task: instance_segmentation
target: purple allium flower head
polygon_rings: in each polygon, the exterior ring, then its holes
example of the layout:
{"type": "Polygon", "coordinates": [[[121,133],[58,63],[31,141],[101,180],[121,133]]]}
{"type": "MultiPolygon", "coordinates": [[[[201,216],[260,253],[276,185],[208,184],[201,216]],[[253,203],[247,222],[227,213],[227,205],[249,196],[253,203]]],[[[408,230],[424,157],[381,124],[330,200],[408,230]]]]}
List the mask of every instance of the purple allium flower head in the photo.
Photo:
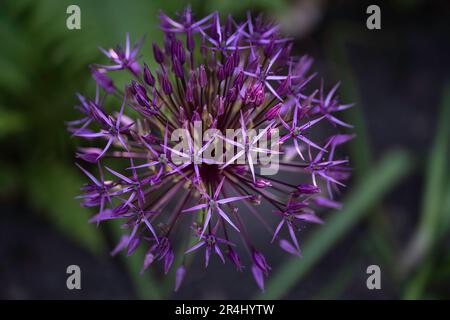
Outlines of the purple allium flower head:
{"type": "MultiPolygon", "coordinates": [[[[188,7],[177,19],[160,12],[161,28],[164,33],[164,45],[152,44],[155,64],[141,62],[139,53],[143,40],[131,47],[128,33],[123,47],[103,51],[112,64],[93,64],[90,69],[97,86],[95,97],[91,98],[78,94],[79,104],[76,108],[83,116],[67,124],[71,135],[87,140],[87,144],[79,149],[76,157],[89,163],[77,165],[89,180],[81,189],[83,193],[80,197],[82,206],[98,208],[90,222],[98,224],[110,220],[121,220],[126,231],[112,254],[124,251],[130,256],[140,245],[146,248],[142,272],[159,260],[165,273],[173,266],[176,252],[192,255],[204,252],[205,268],[214,259],[234,265],[238,270],[251,272],[258,286],[263,289],[271,268],[263,253],[256,249],[249,226],[268,230],[269,234],[257,233],[270,244],[277,243],[284,250],[295,256],[301,255],[298,232],[304,225],[324,223],[318,211],[322,208],[338,209],[342,205],[334,198],[351,174],[347,158],[339,158],[338,148],[353,138],[353,134],[339,132],[352,129],[350,125],[336,117],[335,113],[348,109],[352,104],[342,104],[337,95],[338,83],[327,94],[323,81],[314,87],[315,72],[310,74],[312,58],[292,56],[292,39],[281,36],[277,24],[265,22],[261,15],[254,19],[249,13],[244,22],[238,23],[230,16],[223,22],[217,12],[197,20],[188,7]],[[116,87],[110,75],[116,72],[126,73],[129,78],[124,88],[116,87]],[[280,172],[264,173],[269,163],[262,161],[264,155],[275,159],[280,172]],[[196,242],[190,245],[180,241],[194,236],[196,242]],[[230,156],[218,161],[215,156],[222,153],[230,156]],[[276,224],[269,223],[271,215],[277,216],[276,224]],[[238,135],[228,136],[229,129],[238,135]]],[[[179,288],[188,271],[185,264],[177,266],[175,290],[179,288]]]]}

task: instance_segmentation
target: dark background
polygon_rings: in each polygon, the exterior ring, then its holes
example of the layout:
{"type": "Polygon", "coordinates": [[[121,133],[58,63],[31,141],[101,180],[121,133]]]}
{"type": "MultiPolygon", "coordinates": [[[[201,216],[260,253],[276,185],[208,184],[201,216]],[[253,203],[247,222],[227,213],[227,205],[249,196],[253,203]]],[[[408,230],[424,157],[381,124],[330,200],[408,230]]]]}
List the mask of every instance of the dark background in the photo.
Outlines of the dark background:
{"type": "MultiPolygon", "coordinates": [[[[310,264],[297,262],[302,269],[283,267],[291,258],[263,239],[260,244],[272,264],[272,283],[268,283],[267,297],[295,299],[331,298],[350,299],[444,299],[450,297],[450,242],[450,172],[449,168],[450,76],[450,1],[380,1],[382,30],[366,29],[366,6],[377,2],[351,1],[268,1],[192,1],[193,10],[198,18],[216,9],[242,19],[248,10],[279,21],[287,33],[295,37],[295,53],[311,55],[315,60],[314,68],[330,83],[342,80],[340,94],[344,101],[357,103],[355,108],[344,115],[345,120],[354,124],[358,137],[346,150],[356,171],[351,183],[344,193],[344,210],[330,213],[332,226],[309,228],[301,237],[304,249],[325,247],[310,264]],[[379,265],[382,271],[382,290],[368,290],[366,268],[372,264],[379,265]],[[384,168],[397,165],[396,170],[404,171],[400,177],[393,173],[377,188],[383,191],[374,197],[373,177],[381,176],[384,168]],[[281,273],[289,271],[294,281],[289,289],[284,287],[281,273]],[[332,221],[348,222],[348,228],[337,230],[332,221]],[[280,290],[278,295],[271,295],[275,286],[280,290]]],[[[143,60],[151,60],[150,41],[161,41],[162,34],[157,30],[158,12],[161,8],[170,15],[182,11],[187,1],[36,1],[1,1],[0,11],[0,299],[86,298],[91,299],[173,298],[180,299],[249,299],[259,294],[250,273],[238,273],[228,264],[224,266],[214,259],[212,264],[205,272],[198,256],[178,293],[173,293],[173,275],[163,277],[157,268],[140,277],[141,255],[110,257],[108,253],[120,234],[117,225],[96,228],[86,222],[92,212],[82,208],[74,198],[85,179],[73,164],[76,143],[65,130],[64,121],[74,119],[75,92],[91,91],[93,84],[87,67],[90,62],[105,61],[96,47],[110,47],[123,41],[125,32],[130,32],[132,39],[146,35],[143,60]],[[82,271],[82,291],[69,291],[66,287],[66,266],[78,264],[82,271]],[[81,7],[82,30],[70,31],[66,28],[66,8],[71,3],[81,7]]]]}

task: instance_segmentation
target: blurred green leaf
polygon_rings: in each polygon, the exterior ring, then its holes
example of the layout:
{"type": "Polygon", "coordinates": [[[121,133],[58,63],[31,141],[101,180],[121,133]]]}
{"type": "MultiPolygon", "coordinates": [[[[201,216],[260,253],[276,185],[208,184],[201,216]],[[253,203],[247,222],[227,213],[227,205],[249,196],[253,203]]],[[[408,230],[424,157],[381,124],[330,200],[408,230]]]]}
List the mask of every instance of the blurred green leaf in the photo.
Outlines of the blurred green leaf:
{"type": "MultiPolygon", "coordinates": [[[[352,133],[356,133],[356,138],[349,142],[350,156],[354,170],[354,178],[357,183],[363,180],[370,169],[373,161],[372,157],[371,142],[369,135],[369,129],[366,122],[364,111],[365,104],[361,95],[361,83],[365,83],[358,79],[352,63],[350,48],[351,46],[372,47],[376,46],[369,41],[365,30],[357,27],[354,23],[349,23],[340,21],[329,26],[329,34],[327,43],[328,47],[326,51],[335,71],[336,77],[342,82],[339,92],[343,100],[349,103],[355,103],[355,106],[343,114],[344,119],[354,126],[352,133]]],[[[379,204],[372,209],[373,213],[369,216],[367,235],[368,235],[369,245],[365,249],[368,254],[375,255],[388,266],[388,272],[392,272],[393,276],[397,277],[396,263],[395,259],[397,255],[395,243],[395,232],[392,227],[391,217],[387,211],[379,204]]]]}
{"type": "Polygon", "coordinates": [[[441,104],[441,111],[438,118],[438,123],[436,133],[432,147],[429,154],[426,170],[425,187],[424,198],[422,204],[422,213],[420,225],[417,236],[419,240],[425,242],[421,245],[426,250],[431,247],[439,234],[438,230],[443,212],[443,205],[445,198],[445,192],[447,188],[446,180],[449,162],[450,134],[449,124],[450,114],[450,84],[445,89],[441,104]]]}
{"type": "Polygon", "coordinates": [[[105,244],[101,234],[94,225],[88,223],[90,211],[80,206],[79,200],[73,198],[79,193],[79,188],[84,183],[74,169],[65,166],[57,162],[49,163],[36,162],[28,170],[23,178],[28,185],[29,197],[35,207],[40,209],[45,218],[65,235],[75,242],[96,254],[105,249],[105,244]]]}
{"type": "Polygon", "coordinates": [[[4,108],[0,108],[0,138],[12,134],[19,132],[24,129],[25,125],[25,120],[22,114],[18,112],[14,111],[9,111],[4,108]]]}
{"type": "Polygon", "coordinates": [[[267,288],[266,292],[258,295],[257,298],[268,299],[279,299],[289,291],[306,273],[310,271],[315,264],[362,218],[370,212],[372,207],[379,201],[396,185],[405,177],[412,167],[412,160],[405,152],[398,151],[385,156],[381,163],[370,172],[363,181],[353,187],[353,191],[344,202],[344,207],[331,218],[308,240],[303,249],[303,258],[291,259],[279,268],[276,274],[271,277],[267,284],[267,288]]]}
{"type": "Polygon", "coordinates": [[[352,262],[345,263],[337,272],[333,273],[333,277],[331,281],[323,286],[320,290],[317,295],[313,296],[315,300],[324,300],[337,299],[342,292],[349,284],[354,277],[354,271],[357,267],[355,261],[350,261],[352,262]]]}
{"type": "Polygon", "coordinates": [[[27,79],[22,68],[15,63],[5,59],[0,56],[0,88],[6,92],[17,94],[22,90],[27,83],[27,79]]]}

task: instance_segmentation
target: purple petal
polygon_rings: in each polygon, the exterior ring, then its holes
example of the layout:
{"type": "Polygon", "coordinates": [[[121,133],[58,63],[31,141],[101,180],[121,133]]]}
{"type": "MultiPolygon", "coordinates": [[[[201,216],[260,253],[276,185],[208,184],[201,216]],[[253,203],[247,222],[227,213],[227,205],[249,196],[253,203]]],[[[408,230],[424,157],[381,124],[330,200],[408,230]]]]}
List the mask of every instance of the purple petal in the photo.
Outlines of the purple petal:
{"type": "Polygon", "coordinates": [[[225,204],[231,202],[238,201],[252,197],[249,195],[245,196],[239,196],[226,198],[218,200],[217,203],[221,204],[225,204]]]}
{"type": "Polygon", "coordinates": [[[240,232],[239,228],[234,225],[234,224],[222,209],[218,207],[217,209],[220,216],[224,218],[236,231],[240,232]]]}
{"type": "Polygon", "coordinates": [[[284,239],[281,239],[279,242],[280,247],[287,252],[291,254],[296,256],[300,256],[300,252],[288,241],[284,239]]]}
{"type": "Polygon", "coordinates": [[[193,207],[186,209],[182,210],[182,212],[189,212],[196,211],[200,209],[206,208],[209,205],[205,204],[201,204],[197,205],[193,207]]]}
{"type": "Polygon", "coordinates": [[[338,202],[322,197],[318,197],[314,199],[315,203],[320,206],[335,209],[340,209],[342,208],[342,204],[338,202]]]}
{"type": "Polygon", "coordinates": [[[184,265],[181,265],[177,270],[176,272],[175,287],[174,291],[177,292],[179,289],[184,279],[186,273],[186,269],[185,269],[184,265]]]}
{"type": "Polygon", "coordinates": [[[174,254],[172,250],[169,250],[165,256],[164,265],[164,273],[167,274],[170,268],[173,263],[174,259],[174,254]]]}
{"type": "Polygon", "coordinates": [[[252,273],[255,280],[259,288],[263,291],[264,291],[264,277],[263,273],[259,267],[257,265],[253,264],[252,267],[252,273]]]}
{"type": "Polygon", "coordinates": [[[207,246],[205,252],[205,268],[207,268],[209,264],[211,253],[211,247],[209,246],[207,246]]]}
{"type": "Polygon", "coordinates": [[[324,222],[324,221],[314,214],[301,214],[294,216],[298,219],[310,222],[319,224],[323,224],[324,222]]]}
{"type": "Polygon", "coordinates": [[[142,269],[141,269],[140,273],[143,274],[153,262],[155,257],[154,256],[152,253],[147,253],[145,256],[145,257],[142,269]]]}
{"type": "Polygon", "coordinates": [[[190,253],[198,249],[204,245],[205,245],[205,241],[201,241],[199,242],[192,247],[186,251],[185,250],[185,254],[190,253]]]}
{"type": "Polygon", "coordinates": [[[277,236],[283,225],[284,225],[285,221],[283,218],[278,225],[274,233],[273,237],[271,241],[273,244],[273,242],[277,236]]]}
{"type": "Polygon", "coordinates": [[[122,235],[119,242],[116,246],[111,252],[110,254],[113,256],[115,256],[116,255],[126,247],[129,241],[129,236],[127,235],[122,235]]]}

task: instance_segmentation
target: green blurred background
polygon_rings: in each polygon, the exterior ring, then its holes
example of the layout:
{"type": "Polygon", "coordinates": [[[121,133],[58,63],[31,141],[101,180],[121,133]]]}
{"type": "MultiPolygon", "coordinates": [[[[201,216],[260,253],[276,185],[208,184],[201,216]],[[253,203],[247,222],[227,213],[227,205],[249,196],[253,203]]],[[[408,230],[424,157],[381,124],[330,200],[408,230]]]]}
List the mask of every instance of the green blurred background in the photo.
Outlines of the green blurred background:
{"type": "Polygon", "coordinates": [[[171,298],[212,299],[284,298],[289,299],[437,299],[450,297],[450,160],[449,131],[450,113],[450,42],[450,3],[446,1],[384,1],[380,4],[382,16],[382,30],[370,31],[365,26],[369,1],[290,0],[190,1],[194,12],[199,17],[218,9],[222,15],[231,13],[239,20],[249,10],[279,21],[285,32],[295,37],[295,52],[315,57],[315,67],[329,83],[342,80],[340,94],[346,102],[355,101],[357,106],[345,114],[346,120],[354,124],[358,136],[346,150],[355,169],[350,187],[344,192],[344,210],[330,213],[325,226],[309,230],[302,236],[303,254],[302,259],[292,259],[267,243],[261,243],[274,266],[265,293],[259,293],[249,273],[239,274],[231,267],[215,263],[204,273],[197,262],[178,293],[173,293],[173,273],[164,278],[156,269],[139,276],[143,252],[138,252],[131,257],[110,258],[109,253],[120,233],[117,225],[97,227],[86,223],[92,212],[82,208],[74,198],[85,179],[74,165],[75,141],[66,133],[64,121],[74,119],[75,92],[93,92],[94,88],[87,66],[92,62],[105,61],[97,47],[110,47],[122,42],[127,31],[135,39],[145,35],[147,40],[142,50],[144,60],[151,60],[151,41],[161,41],[162,36],[157,27],[160,8],[170,15],[181,11],[188,2],[178,0],[126,1],[7,0],[0,4],[0,299],[80,298],[145,299],[171,298]],[[69,291],[66,287],[66,266],[78,264],[82,271],[82,291],[69,291]],[[366,267],[373,264],[379,265],[382,272],[382,290],[368,290],[366,286],[366,267]],[[81,9],[81,30],[67,30],[66,25],[66,7],[76,3],[81,9]]]}

